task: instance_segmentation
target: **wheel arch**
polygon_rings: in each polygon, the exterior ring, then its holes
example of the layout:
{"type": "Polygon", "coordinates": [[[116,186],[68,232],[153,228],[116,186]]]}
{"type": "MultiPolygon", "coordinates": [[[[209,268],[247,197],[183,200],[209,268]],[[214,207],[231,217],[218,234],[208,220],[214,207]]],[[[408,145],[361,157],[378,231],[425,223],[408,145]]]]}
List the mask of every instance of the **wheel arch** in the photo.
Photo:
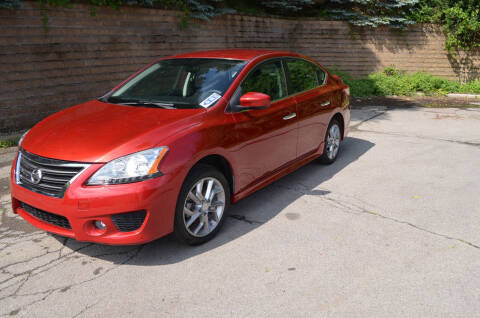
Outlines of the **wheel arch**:
{"type": "Polygon", "coordinates": [[[223,156],[219,154],[210,154],[201,158],[194,163],[190,169],[189,174],[198,164],[204,164],[212,166],[218,169],[225,177],[229,183],[230,191],[232,197],[235,192],[234,178],[234,174],[231,163],[223,156]]]}
{"type": "Polygon", "coordinates": [[[331,119],[330,122],[335,119],[340,123],[341,127],[342,138],[341,138],[343,141],[344,137],[345,127],[345,123],[343,115],[339,112],[338,112],[334,114],[331,119]]]}

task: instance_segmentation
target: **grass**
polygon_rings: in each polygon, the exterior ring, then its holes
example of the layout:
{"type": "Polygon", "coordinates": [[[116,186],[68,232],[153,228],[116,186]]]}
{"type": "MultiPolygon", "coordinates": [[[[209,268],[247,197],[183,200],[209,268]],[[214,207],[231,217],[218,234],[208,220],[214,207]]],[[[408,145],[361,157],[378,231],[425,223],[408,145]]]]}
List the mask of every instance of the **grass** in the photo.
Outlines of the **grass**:
{"type": "Polygon", "coordinates": [[[392,67],[389,67],[380,72],[373,73],[364,78],[356,79],[349,73],[333,68],[332,73],[339,75],[350,88],[352,96],[357,97],[390,96],[412,96],[419,92],[421,92],[427,96],[443,96],[449,93],[467,93],[480,94],[480,78],[467,83],[462,83],[426,73],[421,71],[409,74],[405,71],[398,70],[392,67]]]}
{"type": "Polygon", "coordinates": [[[17,140],[10,139],[6,139],[8,140],[0,140],[0,148],[6,148],[10,147],[17,146],[18,142],[18,138],[17,140]]]}

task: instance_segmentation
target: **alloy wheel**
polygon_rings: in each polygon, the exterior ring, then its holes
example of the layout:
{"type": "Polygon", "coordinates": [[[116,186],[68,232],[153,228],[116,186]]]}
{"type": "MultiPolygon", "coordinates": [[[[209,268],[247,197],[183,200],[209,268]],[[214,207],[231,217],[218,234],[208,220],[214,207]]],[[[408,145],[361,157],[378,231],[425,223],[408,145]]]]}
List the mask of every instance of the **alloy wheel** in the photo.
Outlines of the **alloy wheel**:
{"type": "Polygon", "coordinates": [[[337,124],[333,124],[330,128],[328,133],[326,149],[328,158],[332,161],[336,156],[337,154],[339,149],[341,136],[340,135],[340,129],[338,125],[337,124]]]}
{"type": "Polygon", "coordinates": [[[222,219],[225,207],[225,191],[220,181],[212,177],[207,177],[199,180],[189,191],[184,204],[183,213],[183,218],[186,230],[193,236],[198,237],[204,237],[211,233],[215,229],[222,219]]]}

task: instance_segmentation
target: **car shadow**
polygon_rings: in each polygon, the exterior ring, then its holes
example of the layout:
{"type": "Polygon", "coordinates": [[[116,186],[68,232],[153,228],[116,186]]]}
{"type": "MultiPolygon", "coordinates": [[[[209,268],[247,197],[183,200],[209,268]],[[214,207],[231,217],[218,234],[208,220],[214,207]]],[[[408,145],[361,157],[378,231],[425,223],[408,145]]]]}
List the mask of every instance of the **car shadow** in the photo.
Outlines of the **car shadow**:
{"type": "MultiPolygon", "coordinates": [[[[228,216],[223,227],[216,237],[201,246],[190,246],[177,242],[172,234],[149,243],[138,246],[112,246],[78,242],[57,236],[55,238],[77,252],[88,256],[103,259],[115,263],[124,263],[125,258],[114,256],[132,253],[132,257],[128,259],[128,264],[142,266],[161,265],[177,263],[221,246],[230,242],[260,227],[274,218],[289,205],[304,195],[316,195],[321,196],[330,193],[327,189],[318,189],[320,185],[334,176],[340,171],[357,160],[374,146],[372,142],[359,138],[347,137],[342,144],[341,152],[335,163],[326,166],[314,161],[231,206],[228,216]]],[[[289,212],[286,217],[294,219],[299,216],[289,212]]]]}

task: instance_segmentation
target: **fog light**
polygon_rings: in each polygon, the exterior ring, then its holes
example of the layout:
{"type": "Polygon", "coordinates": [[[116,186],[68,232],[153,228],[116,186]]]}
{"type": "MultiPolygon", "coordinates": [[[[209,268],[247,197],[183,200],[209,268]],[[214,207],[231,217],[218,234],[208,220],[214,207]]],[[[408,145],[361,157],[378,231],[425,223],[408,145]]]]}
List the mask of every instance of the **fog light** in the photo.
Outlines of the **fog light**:
{"type": "Polygon", "coordinates": [[[97,229],[104,230],[106,229],[106,224],[104,222],[97,220],[94,223],[94,224],[97,229]]]}

